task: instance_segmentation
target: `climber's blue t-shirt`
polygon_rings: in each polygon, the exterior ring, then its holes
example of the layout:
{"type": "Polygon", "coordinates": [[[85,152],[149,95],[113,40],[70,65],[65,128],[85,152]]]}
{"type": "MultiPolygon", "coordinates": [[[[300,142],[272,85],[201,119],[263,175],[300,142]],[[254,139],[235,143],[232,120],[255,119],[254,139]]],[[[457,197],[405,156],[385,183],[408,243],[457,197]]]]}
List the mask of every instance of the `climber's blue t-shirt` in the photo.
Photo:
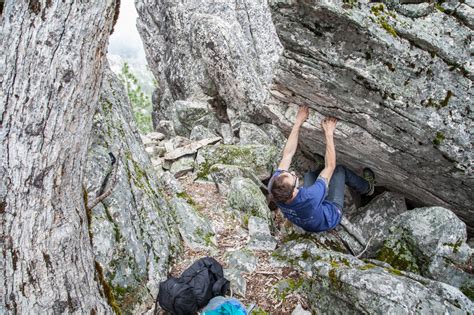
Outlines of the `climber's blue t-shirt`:
{"type": "MultiPolygon", "coordinates": [[[[295,199],[288,204],[284,203],[276,203],[286,218],[306,231],[311,232],[319,232],[329,230],[335,228],[342,218],[341,212],[333,202],[325,200],[327,193],[327,185],[325,179],[319,177],[314,184],[308,187],[300,187],[296,196],[295,199]]],[[[274,176],[280,172],[276,171],[274,175],[274,176]]]]}

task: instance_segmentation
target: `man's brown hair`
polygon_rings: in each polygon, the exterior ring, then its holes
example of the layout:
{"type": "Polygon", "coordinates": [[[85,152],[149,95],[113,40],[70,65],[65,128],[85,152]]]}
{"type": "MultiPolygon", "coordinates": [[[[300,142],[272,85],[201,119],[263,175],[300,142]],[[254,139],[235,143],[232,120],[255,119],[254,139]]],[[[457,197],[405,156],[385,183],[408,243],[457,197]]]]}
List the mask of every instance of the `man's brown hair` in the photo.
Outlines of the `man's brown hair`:
{"type": "Polygon", "coordinates": [[[275,178],[272,185],[271,189],[271,193],[273,198],[276,202],[284,203],[291,199],[293,192],[294,187],[290,180],[288,180],[287,176],[282,176],[282,174],[281,174],[275,178]]]}

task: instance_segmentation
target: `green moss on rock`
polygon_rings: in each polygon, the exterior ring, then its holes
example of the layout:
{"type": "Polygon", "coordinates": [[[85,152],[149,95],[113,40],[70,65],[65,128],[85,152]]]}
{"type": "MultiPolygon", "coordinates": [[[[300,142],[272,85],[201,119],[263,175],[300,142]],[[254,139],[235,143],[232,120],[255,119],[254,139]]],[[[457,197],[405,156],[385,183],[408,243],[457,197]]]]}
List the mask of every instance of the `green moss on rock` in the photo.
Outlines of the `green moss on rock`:
{"type": "Polygon", "coordinates": [[[441,144],[445,139],[445,134],[439,131],[435,133],[437,134],[436,135],[432,142],[434,142],[432,143],[436,146],[442,145],[441,144]]]}
{"type": "Polygon", "coordinates": [[[103,291],[108,303],[116,314],[122,314],[122,312],[116,301],[112,288],[107,281],[104,276],[104,273],[102,268],[100,264],[96,261],[95,262],[95,268],[97,277],[102,287],[103,291]]]}
{"type": "Polygon", "coordinates": [[[258,173],[263,171],[265,168],[269,172],[273,169],[277,162],[278,154],[276,147],[267,145],[220,145],[216,146],[209,146],[205,147],[200,150],[200,155],[203,159],[196,167],[197,179],[209,180],[208,175],[210,174],[212,166],[216,164],[237,165],[235,166],[249,167],[258,173]]]}
{"type": "Polygon", "coordinates": [[[372,269],[377,267],[377,266],[371,263],[368,263],[366,264],[357,268],[360,270],[364,270],[363,271],[372,269]]]}
{"type": "Polygon", "coordinates": [[[379,17],[378,21],[381,26],[390,34],[394,37],[397,37],[398,35],[394,27],[390,24],[388,22],[386,18],[387,17],[379,17]]]}
{"type": "Polygon", "coordinates": [[[455,243],[443,243],[443,245],[448,246],[453,248],[453,253],[458,253],[459,251],[460,246],[462,245],[463,241],[464,240],[460,239],[455,243]]]}
{"type": "Polygon", "coordinates": [[[400,270],[393,268],[388,268],[385,270],[387,270],[392,274],[396,275],[397,276],[403,276],[402,272],[400,270]]]}
{"type": "Polygon", "coordinates": [[[393,26],[389,24],[387,16],[396,19],[396,15],[392,12],[388,10],[385,10],[385,8],[383,4],[379,4],[371,7],[371,12],[376,18],[376,20],[373,19],[374,23],[375,21],[390,34],[394,37],[398,37],[398,35],[396,31],[393,26]]]}
{"type": "Polygon", "coordinates": [[[377,260],[383,261],[389,263],[393,267],[397,269],[418,273],[420,272],[418,264],[416,258],[410,250],[406,242],[402,240],[394,242],[385,242],[384,246],[381,248],[377,254],[377,260]]]}
{"type": "Polygon", "coordinates": [[[279,300],[284,301],[288,295],[292,293],[297,292],[302,288],[304,283],[304,279],[302,278],[296,278],[298,279],[291,278],[287,278],[289,279],[284,279],[277,283],[273,290],[273,293],[275,297],[279,300]]]}
{"type": "Polygon", "coordinates": [[[195,201],[193,199],[187,192],[183,191],[176,194],[177,197],[184,199],[188,202],[187,203],[194,207],[198,206],[197,205],[195,201]]]}
{"type": "Polygon", "coordinates": [[[465,295],[472,301],[474,301],[474,286],[464,285],[466,286],[461,286],[460,291],[465,295]]]}
{"type": "Polygon", "coordinates": [[[338,277],[336,268],[333,268],[329,270],[328,274],[329,280],[332,286],[333,286],[337,289],[341,289],[343,286],[343,284],[338,277]]]}

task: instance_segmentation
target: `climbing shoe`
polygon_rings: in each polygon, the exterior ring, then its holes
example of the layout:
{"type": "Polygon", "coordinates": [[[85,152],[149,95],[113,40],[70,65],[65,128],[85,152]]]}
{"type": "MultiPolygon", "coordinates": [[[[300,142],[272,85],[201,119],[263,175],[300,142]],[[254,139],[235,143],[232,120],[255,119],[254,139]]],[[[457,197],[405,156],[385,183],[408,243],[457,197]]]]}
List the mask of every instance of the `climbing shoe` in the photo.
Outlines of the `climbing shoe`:
{"type": "Polygon", "coordinates": [[[369,168],[364,168],[362,173],[363,173],[362,177],[369,183],[369,189],[367,193],[365,195],[369,196],[373,195],[374,191],[375,183],[375,175],[373,171],[369,168]]]}

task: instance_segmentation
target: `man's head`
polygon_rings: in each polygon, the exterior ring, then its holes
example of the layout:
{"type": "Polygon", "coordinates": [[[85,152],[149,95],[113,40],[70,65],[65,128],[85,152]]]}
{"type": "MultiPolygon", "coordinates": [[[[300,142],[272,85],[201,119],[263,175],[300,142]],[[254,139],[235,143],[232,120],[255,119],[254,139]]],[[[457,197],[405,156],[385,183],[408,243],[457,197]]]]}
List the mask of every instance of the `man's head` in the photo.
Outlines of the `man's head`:
{"type": "Polygon", "coordinates": [[[283,203],[286,202],[292,198],[294,192],[298,185],[298,177],[292,172],[285,171],[281,171],[276,174],[271,179],[268,187],[273,199],[277,202],[283,203]]]}

